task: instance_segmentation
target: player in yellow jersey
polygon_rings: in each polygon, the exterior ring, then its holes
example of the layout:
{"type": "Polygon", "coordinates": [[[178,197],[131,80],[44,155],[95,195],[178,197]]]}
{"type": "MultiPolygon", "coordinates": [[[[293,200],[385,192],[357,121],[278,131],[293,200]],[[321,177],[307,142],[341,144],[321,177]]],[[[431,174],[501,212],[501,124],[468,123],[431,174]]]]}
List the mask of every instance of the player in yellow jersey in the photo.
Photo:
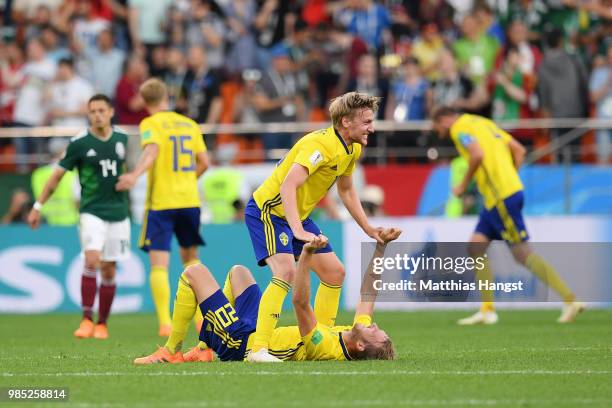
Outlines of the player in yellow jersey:
{"type": "MultiPolygon", "coordinates": [[[[151,355],[135,359],[134,363],[140,365],[159,363],[205,362],[212,361],[214,351],[221,361],[243,361],[253,346],[255,329],[262,293],[249,270],[243,266],[234,266],[228,274],[222,290],[206,267],[200,264],[186,268],[179,281],[176,309],[173,319],[181,319],[188,322],[193,316],[198,305],[206,319],[200,333],[201,343],[184,355],[180,351],[168,346],[161,347],[151,355]]],[[[310,305],[310,276],[309,267],[315,252],[328,244],[326,236],[318,235],[304,245],[298,262],[294,286],[293,299],[298,326],[279,327],[274,330],[269,342],[269,353],[281,361],[330,360],[338,361],[372,359],[391,360],[395,355],[393,345],[388,335],[372,322],[376,292],[373,288],[373,281],[380,277],[373,273],[372,264],[364,277],[361,303],[357,306],[353,326],[329,326],[317,320],[317,303],[313,311],[310,305]]],[[[373,257],[383,257],[388,242],[397,239],[401,233],[400,229],[390,228],[381,230],[373,257]]]]}
{"type": "MultiPolygon", "coordinates": [[[[461,156],[468,161],[468,170],[462,181],[452,189],[454,195],[461,196],[465,191],[470,181],[474,178],[478,189],[484,200],[484,207],[469,246],[470,255],[474,257],[483,256],[491,240],[503,240],[507,242],[516,261],[523,265],[559,294],[565,304],[558,322],[563,323],[571,322],[585,307],[583,303],[575,301],[575,296],[559,276],[553,266],[530,249],[527,242],[529,238],[522,215],[523,199],[523,186],[518,173],[519,168],[523,162],[526,150],[520,143],[490,120],[479,116],[461,113],[451,107],[441,107],[433,113],[434,130],[442,137],[450,136],[461,156]]],[[[494,309],[492,292],[483,292],[481,310],[472,316],[458,321],[461,325],[484,324],[495,324],[499,319],[494,309]]],[[[477,279],[492,281],[493,277],[487,261],[484,268],[477,275],[477,279]]]]}
{"type": "Polygon", "coordinates": [[[170,288],[168,280],[169,254],[172,236],[176,235],[180,248],[180,256],[185,266],[198,263],[198,246],[205,244],[199,233],[200,225],[200,203],[197,181],[209,165],[209,161],[204,140],[198,125],[193,120],[168,110],[168,97],[165,85],[159,79],[150,79],[141,85],[140,92],[150,116],[143,120],[140,125],[141,144],[143,151],[138,163],[133,171],[120,177],[116,187],[119,191],[131,189],[140,175],[147,171],[148,180],[145,212],[139,245],[143,250],[148,252],[151,264],[150,285],[159,323],[159,335],[165,337],[170,336],[176,330],[181,331],[187,328],[171,327],[170,308],[170,288]]]}
{"type": "MultiPolygon", "coordinates": [[[[350,92],[333,100],[329,109],[333,126],[307,134],[298,141],[278,164],[275,170],[255,191],[245,210],[245,220],[259,266],[269,265],[273,276],[262,297],[252,351],[248,357],[251,362],[274,362],[279,361],[268,353],[268,344],[281,312],[283,302],[291,287],[296,269],[295,261],[301,251],[304,242],[310,241],[322,231],[308,216],[337,180],[339,196],[353,218],[368,236],[380,241],[380,229],[370,225],[353,184],[351,178],[363,146],[367,145],[368,138],[374,131],[374,117],[379,105],[379,98],[356,92],[350,92]]],[[[319,276],[321,283],[315,300],[318,320],[333,326],[337,312],[341,289],[345,273],[343,266],[329,244],[316,251],[309,266],[319,276]]]]}

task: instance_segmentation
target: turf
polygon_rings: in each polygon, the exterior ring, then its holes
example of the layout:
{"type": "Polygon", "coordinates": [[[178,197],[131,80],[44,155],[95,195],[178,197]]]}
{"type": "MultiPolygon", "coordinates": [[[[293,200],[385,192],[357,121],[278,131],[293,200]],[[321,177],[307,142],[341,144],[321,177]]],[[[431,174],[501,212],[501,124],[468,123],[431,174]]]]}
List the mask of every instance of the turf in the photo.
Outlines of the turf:
{"type": "MultiPolygon", "coordinates": [[[[69,387],[71,405],[83,407],[99,406],[256,407],[391,407],[414,406],[577,407],[612,407],[612,309],[586,312],[574,325],[555,324],[556,311],[501,311],[499,325],[492,327],[458,327],[453,322],[465,312],[377,313],[377,321],[394,339],[399,359],[391,362],[298,362],[273,365],[249,365],[245,363],[211,363],[133,367],[132,358],[152,352],[160,341],[155,335],[155,317],[148,315],[113,315],[110,322],[111,338],[106,341],[72,339],[71,334],[79,319],[76,315],[0,316],[0,387],[69,387]]],[[[350,315],[344,314],[339,321],[350,321],[350,315]]],[[[195,342],[195,334],[191,333],[189,345],[195,342]]],[[[56,407],[63,404],[48,403],[44,406],[56,407]]],[[[33,404],[19,403],[13,406],[24,407],[33,404]]]]}

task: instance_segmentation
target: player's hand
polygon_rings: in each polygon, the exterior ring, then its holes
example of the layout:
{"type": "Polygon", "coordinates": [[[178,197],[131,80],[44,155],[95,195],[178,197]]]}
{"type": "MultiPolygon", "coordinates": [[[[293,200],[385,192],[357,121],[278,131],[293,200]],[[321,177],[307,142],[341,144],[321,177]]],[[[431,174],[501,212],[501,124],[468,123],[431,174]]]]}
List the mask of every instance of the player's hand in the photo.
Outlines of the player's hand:
{"type": "Polygon", "coordinates": [[[371,227],[366,231],[365,231],[369,237],[373,238],[376,242],[380,244],[384,244],[385,243],[381,237],[381,233],[383,232],[384,228],[380,227],[371,227]]]}
{"type": "Polygon", "coordinates": [[[35,209],[31,209],[28,215],[27,220],[28,225],[33,229],[37,229],[39,227],[40,223],[40,211],[39,211],[35,209]]]}
{"type": "Polygon", "coordinates": [[[312,253],[318,249],[324,248],[328,243],[328,238],[322,234],[318,235],[315,235],[312,240],[308,242],[304,245],[303,250],[307,252],[312,253]]]}
{"type": "Polygon", "coordinates": [[[458,197],[462,196],[465,192],[467,188],[463,183],[461,183],[452,188],[452,194],[457,197],[458,197]]]}
{"type": "Polygon", "coordinates": [[[294,231],[293,234],[294,238],[304,242],[309,242],[313,240],[316,236],[316,235],[307,231],[303,230],[299,231],[294,231]]]}
{"type": "Polygon", "coordinates": [[[134,185],[136,181],[136,177],[132,174],[131,173],[127,173],[120,176],[119,177],[118,181],[116,184],[115,189],[118,191],[126,191],[132,188],[134,185]]]}
{"type": "Polygon", "coordinates": [[[386,228],[382,230],[379,236],[383,241],[385,244],[392,241],[396,240],[401,234],[402,233],[401,229],[393,227],[389,228],[386,228]]]}

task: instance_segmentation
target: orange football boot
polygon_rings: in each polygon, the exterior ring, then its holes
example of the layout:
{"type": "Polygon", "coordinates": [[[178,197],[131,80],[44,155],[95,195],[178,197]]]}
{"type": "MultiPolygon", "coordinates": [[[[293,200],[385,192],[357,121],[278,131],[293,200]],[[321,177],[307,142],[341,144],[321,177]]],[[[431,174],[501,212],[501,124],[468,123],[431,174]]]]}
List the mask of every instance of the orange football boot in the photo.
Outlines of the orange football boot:
{"type": "Polygon", "coordinates": [[[159,328],[158,335],[161,337],[169,337],[171,333],[172,327],[170,324],[161,324],[159,328]]]}
{"type": "Polygon", "coordinates": [[[167,363],[176,364],[183,363],[184,361],[182,353],[179,351],[173,354],[165,347],[159,347],[157,351],[150,355],[134,359],[134,364],[139,365],[146,365],[160,363],[167,363]]]}
{"type": "Polygon", "coordinates": [[[73,333],[75,337],[80,338],[91,338],[94,334],[94,324],[91,320],[87,319],[83,319],[80,324],[78,329],[73,333]]]}
{"type": "Polygon", "coordinates": [[[183,357],[185,362],[210,362],[214,360],[214,354],[212,350],[208,348],[206,349],[202,349],[196,345],[190,350],[186,353],[185,353],[183,357]]]}
{"type": "Polygon", "coordinates": [[[109,335],[107,325],[103,323],[100,323],[95,325],[94,329],[93,336],[96,339],[100,339],[105,340],[103,339],[108,339],[109,335]]]}

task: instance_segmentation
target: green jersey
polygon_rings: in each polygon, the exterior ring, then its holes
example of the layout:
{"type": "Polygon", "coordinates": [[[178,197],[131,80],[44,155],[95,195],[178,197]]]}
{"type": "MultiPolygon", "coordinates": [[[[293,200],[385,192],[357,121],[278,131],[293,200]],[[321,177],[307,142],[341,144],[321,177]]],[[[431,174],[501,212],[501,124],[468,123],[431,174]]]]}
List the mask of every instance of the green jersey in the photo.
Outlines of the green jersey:
{"type": "Polygon", "coordinates": [[[103,140],[95,136],[88,130],[72,138],[64,156],[58,165],[67,170],[71,170],[76,167],[78,171],[81,190],[80,212],[94,215],[106,221],[113,222],[124,220],[129,215],[128,193],[115,191],[115,186],[120,175],[125,172],[126,147],[128,142],[128,135],[113,128],[113,132],[107,140],[103,140]]]}

